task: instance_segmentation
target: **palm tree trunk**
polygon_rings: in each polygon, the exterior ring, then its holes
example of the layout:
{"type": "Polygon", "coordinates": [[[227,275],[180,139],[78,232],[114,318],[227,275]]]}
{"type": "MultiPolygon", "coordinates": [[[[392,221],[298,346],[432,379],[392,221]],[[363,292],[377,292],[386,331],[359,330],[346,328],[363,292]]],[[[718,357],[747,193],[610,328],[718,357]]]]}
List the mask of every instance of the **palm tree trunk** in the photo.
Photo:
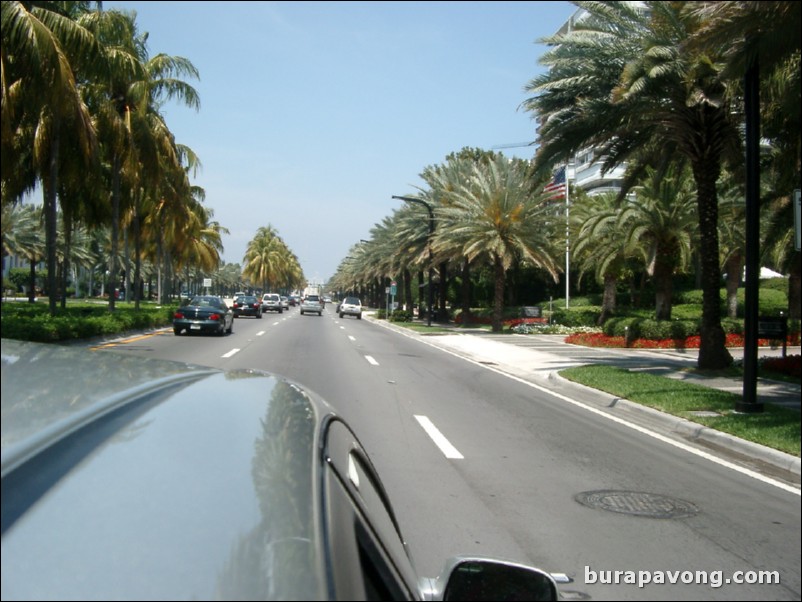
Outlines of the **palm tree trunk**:
{"type": "Polygon", "coordinates": [[[442,262],[439,266],[439,272],[440,276],[439,281],[439,295],[438,322],[448,322],[447,302],[448,284],[448,262],[442,262]]]}
{"type": "Polygon", "coordinates": [[[472,290],[470,262],[466,258],[463,263],[462,270],[461,303],[461,311],[463,322],[463,324],[470,319],[472,301],[471,294],[472,290]]]}
{"type": "Polygon", "coordinates": [[[608,319],[615,314],[616,308],[616,301],[617,277],[609,273],[604,275],[604,286],[602,304],[602,310],[597,322],[598,325],[602,325],[608,319]]]}
{"type": "Polygon", "coordinates": [[[655,291],[655,316],[657,320],[671,320],[673,288],[673,253],[658,250],[658,255],[656,260],[654,273],[655,291]]]}
{"type": "Polygon", "coordinates": [[[58,180],[58,175],[60,135],[60,120],[54,116],[52,125],[53,131],[53,139],[51,147],[51,153],[48,166],[48,174],[44,184],[44,203],[46,238],[47,277],[47,288],[49,299],[49,309],[50,315],[56,315],[57,267],[57,255],[56,251],[57,235],[57,200],[56,196],[58,180]]]}
{"type": "Polygon", "coordinates": [[[112,213],[111,236],[111,257],[109,263],[109,272],[110,272],[108,285],[109,291],[109,311],[113,312],[115,310],[116,290],[116,283],[119,276],[117,272],[117,262],[119,230],[120,194],[121,164],[121,159],[118,153],[115,153],[113,159],[112,190],[112,213]]]}
{"type": "MultiPolygon", "coordinates": [[[[419,271],[418,274],[418,309],[419,307],[418,316],[420,319],[424,319],[425,314],[422,313],[422,309],[424,306],[424,295],[423,284],[425,281],[423,271],[419,271]]],[[[428,307],[426,311],[432,311],[428,307]]]]}
{"type": "Polygon", "coordinates": [[[28,303],[35,303],[36,287],[36,262],[33,256],[30,260],[30,283],[28,295],[28,303]]]}
{"type": "Polygon", "coordinates": [[[727,299],[726,305],[727,307],[727,316],[730,318],[737,318],[737,292],[741,279],[741,275],[744,265],[744,258],[742,252],[734,252],[727,260],[725,265],[726,277],[725,283],[727,299]]]}
{"type": "Polygon", "coordinates": [[[412,287],[412,275],[408,268],[403,270],[404,294],[404,303],[405,307],[408,312],[412,313],[413,300],[412,287]]]}
{"type": "Polygon", "coordinates": [[[71,247],[72,233],[72,224],[71,213],[69,209],[64,208],[62,217],[65,242],[64,256],[62,270],[62,275],[60,287],[61,294],[60,303],[62,309],[66,309],[67,288],[69,271],[69,260],[71,247]]]}
{"type": "Polygon", "coordinates": [[[497,256],[494,259],[494,279],[495,283],[494,300],[494,308],[492,322],[492,332],[502,332],[503,328],[504,295],[505,281],[505,270],[501,258],[497,256]]]}
{"type": "MultiPolygon", "coordinates": [[[[700,346],[697,367],[701,369],[722,369],[732,364],[733,359],[726,347],[726,338],[721,323],[720,287],[721,275],[719,260],[718,227],[718,207],[716,183],[720,169],[718,157],[705,156],[694,160],[692,166],[697,189],[697,208],[699,221],[700,243],[700,262],[703,276],[702,285],[703,296],[702,317],[700,329],[700,346]]],[[[712,144],[703,148],[715,148],[712,144]]]]}

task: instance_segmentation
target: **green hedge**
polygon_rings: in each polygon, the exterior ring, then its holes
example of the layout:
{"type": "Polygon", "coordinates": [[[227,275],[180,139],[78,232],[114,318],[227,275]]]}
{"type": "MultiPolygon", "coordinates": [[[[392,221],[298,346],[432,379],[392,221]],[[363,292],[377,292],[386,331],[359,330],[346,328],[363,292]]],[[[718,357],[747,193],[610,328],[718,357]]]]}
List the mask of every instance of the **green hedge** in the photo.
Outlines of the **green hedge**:
{"type": "Polygon", "coordinates": [[[113,335],[139,330],[147,330],[171,325],[175,306],[167,307],[145,304],[137,311],[132,307],[118,305],[113,313],[109,313],[107,305],[88,305],[84,304],[68,305],[65,311],[59,308],[56,316],[49,316],[47,303],[4,302],[2,306],[2,337],[23,340],[42,342],[53,342],[113,335]]]}

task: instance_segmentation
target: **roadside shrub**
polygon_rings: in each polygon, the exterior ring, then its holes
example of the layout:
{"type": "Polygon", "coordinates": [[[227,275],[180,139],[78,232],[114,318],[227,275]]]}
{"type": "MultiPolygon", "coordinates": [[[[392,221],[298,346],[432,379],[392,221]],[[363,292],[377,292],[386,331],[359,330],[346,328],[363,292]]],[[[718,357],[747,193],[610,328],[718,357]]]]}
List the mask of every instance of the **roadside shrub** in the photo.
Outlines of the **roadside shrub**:
{"type": "Polygon", "coordinates": [[[412,312],[404,310],[398,309],[392,312],[391,316],[390,321],[395,322],[413,322],[413,316],[412,312]]]}
{"type": "Polygon", "coordinates": [[[574,327],[595,327],[601,314],[601,306],[578,306],[574,307],[553,309],[552,321],[563,326],[574,327]]]}
{"type": "Polygon", "coordinates": [[[90,305],[69,305],[54,316],[50,316],[47,303],[5,303],[2,307],[2,337],[41,342],[54,342],[120,334],[134,330],[146,330],[171,325],[174,307],[163,307],[146,305],[137,310],[132,307],[116,307],[114,313],[110,313],[106,304],[90,305]]]}

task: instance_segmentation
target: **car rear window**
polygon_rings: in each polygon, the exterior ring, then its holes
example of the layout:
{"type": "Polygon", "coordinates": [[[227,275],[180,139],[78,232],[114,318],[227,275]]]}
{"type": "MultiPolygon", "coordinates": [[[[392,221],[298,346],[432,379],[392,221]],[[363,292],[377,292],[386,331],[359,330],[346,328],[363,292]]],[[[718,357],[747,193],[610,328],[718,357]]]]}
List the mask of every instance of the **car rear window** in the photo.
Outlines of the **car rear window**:
{"type": "Polygon", "coordinates": [[[308,295],[306,298],[307,301],[319,301],[319,299],[320,299],[318,295],[308,295]]]}

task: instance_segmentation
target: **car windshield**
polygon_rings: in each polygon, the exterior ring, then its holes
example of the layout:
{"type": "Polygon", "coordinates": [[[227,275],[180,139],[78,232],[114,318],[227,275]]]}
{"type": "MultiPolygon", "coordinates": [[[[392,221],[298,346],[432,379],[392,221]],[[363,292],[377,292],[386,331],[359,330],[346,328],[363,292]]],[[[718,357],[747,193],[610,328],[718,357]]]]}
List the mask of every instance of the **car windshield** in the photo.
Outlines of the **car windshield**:
{"type": "Polygon", "coordinates": [[[203,296],[201,297],[195,297],[190,301],[189,305],[204,307],[210,307],[221,308],[223,304],[222,303],[219,298],[213,297],[203,296]]]}

